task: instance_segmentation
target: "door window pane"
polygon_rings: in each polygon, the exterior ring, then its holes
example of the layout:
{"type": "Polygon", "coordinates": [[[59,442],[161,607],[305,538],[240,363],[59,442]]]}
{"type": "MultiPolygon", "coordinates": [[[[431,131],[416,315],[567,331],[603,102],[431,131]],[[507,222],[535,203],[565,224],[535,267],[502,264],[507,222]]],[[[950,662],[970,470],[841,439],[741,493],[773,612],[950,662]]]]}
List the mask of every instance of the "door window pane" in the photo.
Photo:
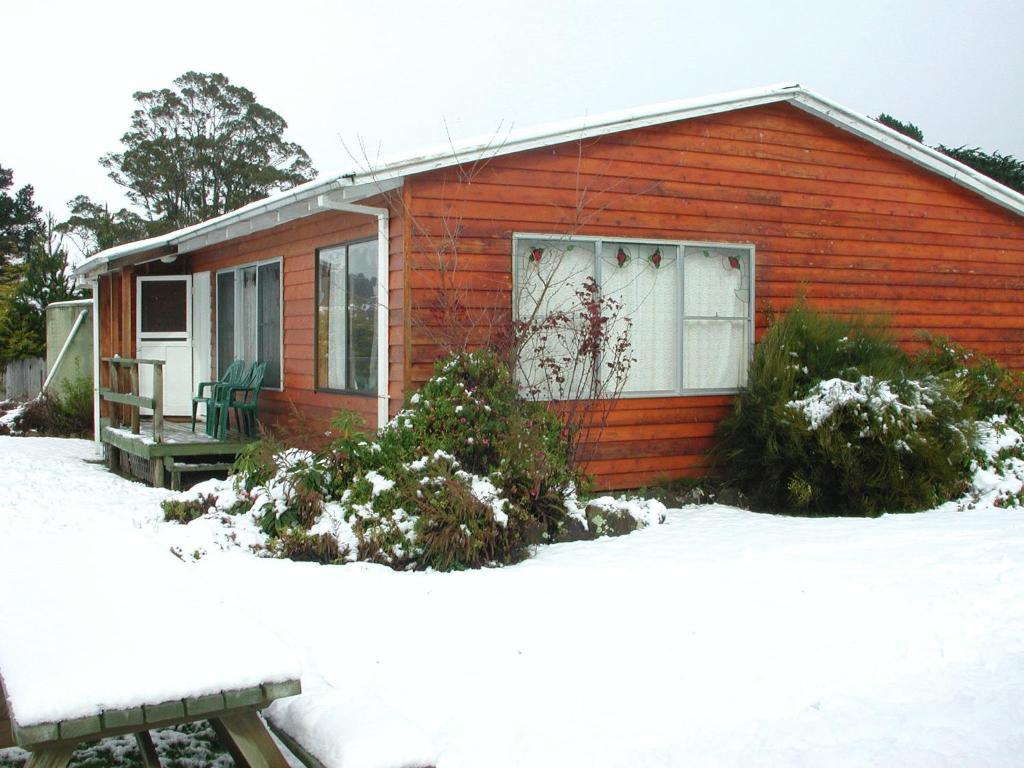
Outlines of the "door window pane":
{"type": "Polygon", "coordinates": [[[347,329],[346,358],[347,389],[368,393],[376,391],[377,375],[377,267],[377,241],[369,241],[350,245],[348,249],[347,300],[347,329]]]}
{"type": "Polygon", "coordinates": [[[185,280],[176,279],[172,280],[139,280],[141,315],[141,333],[151,333],[184,334],[188,331],[187,285],[185,280]]]}
{"type": "Polygon", "coordinates": [[[279,263],[271,263],[258,266],[258,298],[259,302],[258,315],[258,360],[267,364],[264,381],[264,386],[277,388],[281,386],[281,309],[280,304],[281,276],[279,263]]]}
{"type": "Polygon", "coordinates": [[[230,365],[235,358],[234,326],[235,322],[235,272],[226,272],[218,275],[216,284],[217,296],[217,355],[218,373],[222,374],[230,365]]]}
{"type": "Polygon", "coordinates": [[[236,339],[236,355],[250,364],[258,359],[258,347],[257,340],[258,330],[257,271],[256,267],[249,267],[238,270],[238,301],[236,339]]]}

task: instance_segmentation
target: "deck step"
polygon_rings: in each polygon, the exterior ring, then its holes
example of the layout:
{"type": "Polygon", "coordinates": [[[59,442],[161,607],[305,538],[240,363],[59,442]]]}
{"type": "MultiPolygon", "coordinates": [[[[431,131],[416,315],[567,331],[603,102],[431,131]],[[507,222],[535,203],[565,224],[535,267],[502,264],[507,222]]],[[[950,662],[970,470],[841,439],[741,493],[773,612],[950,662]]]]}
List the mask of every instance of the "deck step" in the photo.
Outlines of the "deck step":
{"type": "Polygon", "coordinates": [[[174,461],[173,457],[169,456],[164,456],[164,469],[171,474],[171,490],[180,490],[181,480],[181,476],[186,473],[228,471],[232,468],[234,462],[213,462],[199,463],[174,461]]]}
{"type": "Polygon", "coordinates": [[[165,457],[165,468],[170,471],[175,472],[200,472],[230,470],[234,462],[199,463],[183,462],[177,462],[173,461],[172,457],[165,457]]]}

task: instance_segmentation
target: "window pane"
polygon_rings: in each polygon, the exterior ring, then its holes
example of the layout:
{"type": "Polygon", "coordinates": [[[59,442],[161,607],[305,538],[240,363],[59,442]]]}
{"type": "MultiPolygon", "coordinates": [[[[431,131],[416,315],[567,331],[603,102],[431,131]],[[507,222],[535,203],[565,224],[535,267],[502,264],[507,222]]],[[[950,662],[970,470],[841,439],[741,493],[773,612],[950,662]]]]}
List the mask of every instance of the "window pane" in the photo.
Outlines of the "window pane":
{"type": "Polygon", "coordinates": [[[218,375],[225,372],[235,358],[234,343],[234,305],[235,293],[234,282],[235,276],[234,272],[227,272],[217,275],[217,353],[218,375]]]}
{"type": "Polygon", "coordinates": [[[239,324],[236,330],[236,346],[237,356],[250,365],[258,359],[257,335],[258,337],[257,268],[253,266],[238,270],[239,290],[238,300],[239,304],[239,324]]]}
{"type": "MultiPolygon", "coordinates": [[[[604,242],[602,246],[601,266],[602,288],[605,295],[622,303],[621,316],[632,320],[629,336],[631,356],[635,358],[624,391],[629,392],[675,391],[679,356],[678,303],[678,255],[676,247],[628,243],[604,242]]],[[[621,320],[608,329],[613,340],[626,324],[621,320]]]]}
{"type": "Polygon", "coordinates": [[[349,245],[348,251],[347,300],[347,318],[346,369],[347,389],[369,393],[376,392],[377,384],[377,244],[376,240],[349,245]]]}
{"type": "Polygon", "coordinates": [[[346,291],[345,268],[346,261],[345,246],[324,249],[319,252],[318,273],[319,288],[318,305],[318,371],[317,382],[319,386],[334,389],[343,389],[345,385],[344,362],[346,335],[345,311],[346,307],[345,295],[346,291]]]}
{"type": "Polygon", "coordinates": [[[749,276],[748,253],[742,250],[695,246],[688,246],[685,250],[684,277],[684,312],[687,317],[746,317],[748,313],[749,293],[749,276]]]}
{"type": "Polygon", "coordinates": [[[577,293],[588,278],[594,278],[596,271],[594,242],[559,240],[519,240],[516,261],[518,279],[516,305],[519,321],[526,323],[537,323],[553,315],[565,321],[525,340],[521,348],[517,374],[521,385],[525,391],[543,398],[562,399],[584,389],[586,378],[590,373],[577,354],[583,329],[580,325],[577,309],[581,303],[577,293]],[[545,370],[540,361],[541,357],[552,360],[560,369],[564,381],[558,382],[550,369],[545,370]]]}
{"type": "Polygon", "coordinates": [[[279,263],[263,264],[258,268],[259,332],[258,337],[259,361],[267,363],[263,386],[268,387],[281,387],[281,360],[280,331],[281,327],[280,300],[281,277],[279,263]]]}
{"type": "Polygon", "coordinates": [[[187,289],[186,280],[143,280],[139,282],[141,313],[141,332],[146,333],[158,333],[181,334],[187,333],[187,289]]]}
{"type": "Polygon", "coordinates": [[[685,320],[684,325],[683,352],[684,356],[683,389],[734,389],[744,385],[746,377],[747,345],[746,335],[748,324],[743,320],[731,321],[717,320],[685,320]]]}

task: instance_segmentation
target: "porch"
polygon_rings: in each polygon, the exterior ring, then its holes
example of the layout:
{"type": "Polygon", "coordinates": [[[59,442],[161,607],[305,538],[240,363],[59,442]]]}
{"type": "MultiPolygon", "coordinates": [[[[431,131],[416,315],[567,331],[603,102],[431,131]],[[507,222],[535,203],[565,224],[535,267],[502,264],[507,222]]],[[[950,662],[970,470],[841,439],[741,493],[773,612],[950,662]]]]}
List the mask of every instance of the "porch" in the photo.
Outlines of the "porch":
{"type": "Polygon", "coordinates": [[[180,490],[183,474],[226,472],[251,439],[233,430],[223,441],[206,435],[201,422],[192,432],[190,422],[163,421],[162,440],[157,441],[154,431],[152,418],[140,418],[138,435],[129,428],[112,426],[108,418],[101,421],[101,439],[106,460],[111,469],[125,473],[158,487],[168,485],[173,490],[180,490]]]}
{"type": "Polygon", "coordinates": [[[99,438],[103,446],[105,459],[112,470],[123,472],[158,487],[164,487],[169,480],[171,490],[180,490],[183,474],[196,473],[210,474],[228,470],[247,444],[254,439],[232,429],[221,439],[208,435],[200,421],[193,432],[191,421],[176,421],[165,418],[163,410],[163,361],[125,358],[107,358],[111,387],[98,389],[99,398],[107,404],[109,415],[100,420],[99,438]],[[151,368],[153,397],[139,395],[140,368],[151,368]],[[127,377],[127,387],[118,386],[127,377]]]}

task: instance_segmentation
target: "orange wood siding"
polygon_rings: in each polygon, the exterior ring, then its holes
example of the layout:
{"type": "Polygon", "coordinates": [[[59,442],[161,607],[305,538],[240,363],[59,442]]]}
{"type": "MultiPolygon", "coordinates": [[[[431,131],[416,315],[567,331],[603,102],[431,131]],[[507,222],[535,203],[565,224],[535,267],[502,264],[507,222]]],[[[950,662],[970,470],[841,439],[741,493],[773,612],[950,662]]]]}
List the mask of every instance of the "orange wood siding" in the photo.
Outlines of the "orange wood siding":
{"type": "MultiPolygon", "coordinates": [[[[803,288],[815,306],[841,313],[865,312],[887,316],[900,343],[914,347],[919,330],[945,335],[1024,370],[1024,219],[957,185],[789,105],[771,105],[498,157],[473,169],[450,169],[422,174],[406,181],[407,239],[407,377],[413,387],[428,377],[432,361],[446,348],[493,343],[496,324],[511,318],[511,253],[513,232],[736,242],[756,245],[757,335],[763,334],[765,303],[784,310],[803,288]]],[[[625,487],[702,472],[717,423],[732,405],[729,396],[622,399],[599,443],[588,448],[589,465],[606,487],[625,487]]]]}
{"type": "MultiPolygon", "coordinates": [[[[271,421],[290,421],[296,412],[313,425],[323,426],[339,410],[353,411],[364,418],[369,428],[376,428],[377,397],[345,395],[315,391],[314,327],[316,315],[315,277],[315,255],[317,249],[377,235],[377,219],[373,216],[336,212],[325,212],[197,251],[189,255],[189,272],[216,271],[255,262],[280,258],[282,262],[283,297],[283,391],[263,391],[260,402],[261,417],[271,421]]],[[[394,413],[400,408],[403,395],[404,340],[402,303],[404,295],[403,226],[400,205],[393,210],[390,226],[389,300],[392,306],[390,336],[390,410],[394,413]]],[[[384,206],[377,198],[367,204],[384,206]]],[[[211,317],[216,327],[215,305],[211,317]]]]}

